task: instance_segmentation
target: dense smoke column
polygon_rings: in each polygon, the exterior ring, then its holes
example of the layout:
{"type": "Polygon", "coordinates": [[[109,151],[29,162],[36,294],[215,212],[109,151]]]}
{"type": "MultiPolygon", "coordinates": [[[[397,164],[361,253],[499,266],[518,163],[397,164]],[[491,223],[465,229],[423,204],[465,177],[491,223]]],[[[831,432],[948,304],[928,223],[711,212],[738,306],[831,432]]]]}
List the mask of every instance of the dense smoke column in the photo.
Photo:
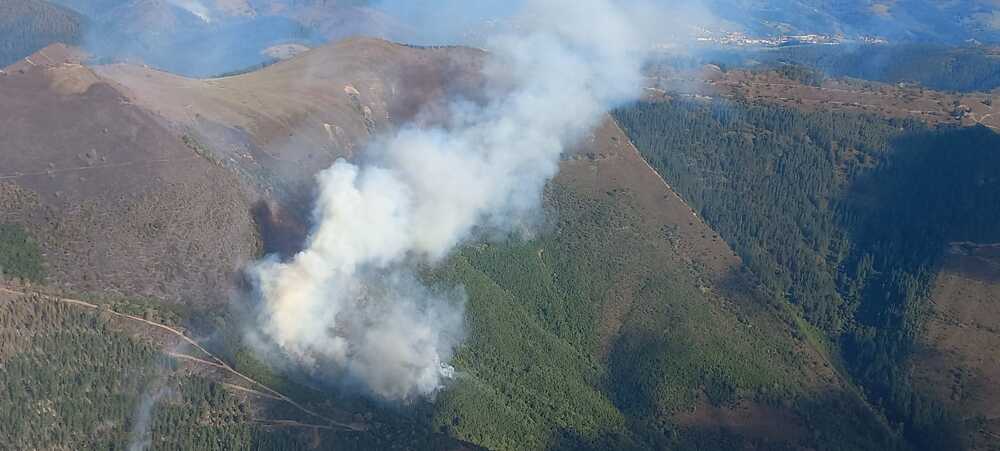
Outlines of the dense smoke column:
{"type": "Polygon", "coordinates": [[[491,38],[484,76],[504,87],[500,96],[481,106],[455,102],[448,126],[437,128],[407,127],[367,148],[365,164],[357,165],[341,160],[318,175],[319,193],[314,212],[314,226],[305,249],[289,261],[264,260],[252,269],[263,301],[256,335],[263,351],[276,352],[315,375],[358,383],[381,399],[406,401],[436,392],[454,371],[448,363],[463,334],[462,294],[440,295],[421,285],[410,268],[417,264],[435,264],[464,241],[476,225],[510,230],[539,208],[543,186],[557,171],[559,159],[567,145],[585,136],[611,107],[634,98],[640,86],[641,38],[632,11],[649,15],[649,10],[634,10],[607,0],[537,0],[525,2],[519,16],[523,28],[518,34],[491,38]]]}

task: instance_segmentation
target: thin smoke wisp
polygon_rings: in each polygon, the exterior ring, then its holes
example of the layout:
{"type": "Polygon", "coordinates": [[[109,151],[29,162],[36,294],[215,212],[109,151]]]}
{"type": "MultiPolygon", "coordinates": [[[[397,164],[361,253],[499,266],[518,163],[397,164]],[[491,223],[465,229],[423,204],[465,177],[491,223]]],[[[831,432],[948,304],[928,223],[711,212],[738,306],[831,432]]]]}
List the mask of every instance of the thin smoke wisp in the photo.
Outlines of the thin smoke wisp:
{"type": "MultiPolygon", "coordinates": [[[[143,393],[137,406],[132,419],[132,426],[130,433],[129,443],[127,446],[127,451],[144,451],[150,448],[152,441],[152,428],[154,416],[154,410],[158,402],[164,397],[173,394],[172,390],[164,386],[166,380],[166,376],[162,374],[154,380],[150,389],[143,393]]],[[[166,368],[158,368],[163,372],[166,368]]]]}
{"type": "Polygon", "coordinates": [[[635,4],[601,0],[531,0],[521,5],[519,34],[490,37],[484,77],[495,82],[503,94],[484,104],[453,103],[447,126],[424,128],[412,125],[370,145],[361,164],[341,160],[319,174],[313,228],[304,250],[289,260],[265,259],[251,269],[262,302],[254,335],[262,351],[278,355],[317,376],[356,383],[378,398],[405,402],[436,393],[455,372],[449,362],[463,336],[464,296],[460,290],[445,292],[421,285],[413,267],[438,263],[480,227],[503,231],[515,229],[539,208],[543,187],[557,172],[559,161],[567,146],[585,137],[610,108],[635,98],[640,88],[641,51],[645,46],[640,17],[650,11],[635,4]]]}
{"type": "Polygon", "coordinates": [[[186,11],[206,23],[212,22],[210,10],[198,0],[169,0],[170,3],[186,11]]]}

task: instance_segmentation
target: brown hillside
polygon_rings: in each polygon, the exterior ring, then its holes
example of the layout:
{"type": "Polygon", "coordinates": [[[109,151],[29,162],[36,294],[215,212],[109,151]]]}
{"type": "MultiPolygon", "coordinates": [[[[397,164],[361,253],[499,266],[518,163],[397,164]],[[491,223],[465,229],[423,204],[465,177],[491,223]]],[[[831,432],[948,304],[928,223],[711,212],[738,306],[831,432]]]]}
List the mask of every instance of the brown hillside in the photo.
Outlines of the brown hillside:
{"type": "MultiPolygon", "coordinates": [[[[258,252],[252,214],[269,219],[268,209],[251,209],[252,203],[272,190],[290,186],[310,189],[311,176],[338,157],[351,157],[374,134],[421,115],[420,120],[436,120],[433,104],[449,96],[475,93],[480,52],[466,49],[419,49],[371,39],[358,39],[315,50],[256,72],[218,79],[194,80],[134,65],[101,66],[93,70],[77,63],[84,58],[75,49],[53,45],[7,68],[0,78],[0,124],[9,132],[0,137],[0,173],[4,207],[0,221],[22,223],[42,245],[52,283],[72,291],[108,291],[130,296],[149,296],[176,301],[224,300],[234,274],[258,252]]],[[[280,215],[261,225],[267,230],[284,227],[280,215]]],[[[292,233],[301,234],[305,224],[291,224],[292,233]]]]}
{"type": "MultiPolygon", "coordinates": [[[[21,223],[42,246],[50,284],[77,292],[103,291],[132,296],[150,296],[173,301],[224,301],[233,272],[253,256],[256,246],[247,193],[236,175],[198,155],[155,116],[138,107],[88,69],[75,63],[55,62],[19,67],[0,77],[0,130],[0,223],[21,223]]],[[[40,53],[32,61],[47,59],[40,53]]]]}
{"type": "Polygon", "coordinates": [[[680,95],[717,97],[767,103],[809,111],[844,111],[869,113],[890,117],[912,118],[933,125],[943,124],[969,126],[978,123],[1000,131],[1000,116],[991,101],[991,93],[968,93],[958,94],[931,90],[918,86],[903,84],[896,85],[845,78],[825,80],[816,87],[789,79],[774,71],[720,70],[717,66],[709,65],[699,71],[678,71],[659,68],[651,71],[647,79],[647,95],[654,99],[662,97],[669,91],[680,95]]]}
{"type": "Polygon", "coordinates": [[[165,117],[176,126],[195,131],[219,158],[242,169],[268,188],[282,180],[302,180],[341,157],[350,158],[374,134],[413,119],[421,111],[423,120],[434,120],[434,103],[456,96],[474,96],[479,90],[478,68],[482,61],[481,52],[469,49],[417,49],[380,40],[359,38],[308,51],[293,58],[251,73],[216,79],[190,79],[136,65],[120,64],[96,67],[95,71],[121,88],[133,102],[165,117]]]}
{"type": "Polygon", "coordinates": [[[923,341],[924,349],[915,360],[915,385],[924,389],[958,412],[968,432],[972,449],[991,450],[1000,442],[1000,303],[1000,244],[982,245],[971,243],[952,243],[931,295],[932,313],[923,341]]]}

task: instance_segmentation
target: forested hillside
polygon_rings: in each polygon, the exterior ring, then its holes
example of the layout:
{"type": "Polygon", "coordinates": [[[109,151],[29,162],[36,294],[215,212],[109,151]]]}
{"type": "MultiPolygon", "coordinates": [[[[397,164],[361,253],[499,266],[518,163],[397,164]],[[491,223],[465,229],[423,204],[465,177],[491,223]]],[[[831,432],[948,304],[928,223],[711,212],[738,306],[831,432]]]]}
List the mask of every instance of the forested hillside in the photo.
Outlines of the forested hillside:
{"type": "MultiPolygon", "coordinates": [[[[195,314],[184,308],[171,308],[150,301],[93,299],[96,304],[35,293],[23,295],[0,287],[0,401],[6,406],[19,406],[0,411],[0,433],[5,449],[55,449],[292,450],[315,449],[318,443],[346,450],[412,449],[414,443],[423,449],[467,450],[475,448],[431,432],[424,421],[414,421],[424,410],[404,416],[395,408],[339,399],[334,393],[311,390],[269,371],[243,349],[235,348],[224,351],[244,377],[212,361],[217,358],[187,344],[155,324],[178,327],[177,322],[189,323],[195,314]],[[375,423],[357,423],[337,410],[350,402],[355,408],[378,412],[375,423]],[[282,399],[273,386],[316,409],[307,411],[282,399]],[[251,381],[267,381],[267,386],[251,381]]],[[[201,321],[218,322],[227,320],[224,311],[197,312],[201,321]]],[[[217,332],[238,335],[239,330],[228,329],[217,332]]]]}
{"type": "Polygon", "coordinates": [[[0,434],[7,449],[138,449],[142,442],[155,444],[154,449],[304,449],[309,438],[292,430],[273,430],[256,425],[250,405],[228,391],[218,382],[185,372],[178,362],[162,354],[157,343],[129,335],[106,314],[36,296],[17,297],[0,294],[0,381],[4,388],[0,393],[0,403],[10,408],[0,409],[0,434]]]}
{"type": "Polygon", "coordinates": [[[1000,137],[985,128],[931,130],[915,122],[849,113],[805,112],[767,106],[713,102],[672,101],[659,103],[641,103],[615,113],[644,155],[736,250],[774,296],[788,300],[837,344],[853,377],[864,387],[870,401],[884,411],[917,449],[951,448],[959,440],[958,419],[909,384],[909,359],[922,326],[929,287],[948,241],[995,241],[1000,230],[1000,162],[1000,137]]]}
{"type": "Polygon", "coordinates": [[[0,69],[53,43],[58,42],[69,44],[78,44],[82,38],[85,19],[74,11],[48,3],[44,0],[6,0],[0,3],[0,69]]]}
{"type": "Polygon", "coordinates": [[[816,352],[805,328],[800,328],[793,315],[755,289],[756,282],[739,273],[739,260],[643,164],[617,131],[609,135],[607,129],[598,135],[599,149],[563,163],[560,175],[547,192],[547,212],[554,221],[535,238],[468,246],[435,275],[438,283],[463,285],[468,295],[469,339],[455,360],[462,377],[436,401],[435,426],[460,438],[494,449],[792,449],[803,446],[819,449],[893,449],[896,437],[841,382],[834,368],[816,352]],[[725,426],[703,416],[711,413],[735,417],[725,426]]]}

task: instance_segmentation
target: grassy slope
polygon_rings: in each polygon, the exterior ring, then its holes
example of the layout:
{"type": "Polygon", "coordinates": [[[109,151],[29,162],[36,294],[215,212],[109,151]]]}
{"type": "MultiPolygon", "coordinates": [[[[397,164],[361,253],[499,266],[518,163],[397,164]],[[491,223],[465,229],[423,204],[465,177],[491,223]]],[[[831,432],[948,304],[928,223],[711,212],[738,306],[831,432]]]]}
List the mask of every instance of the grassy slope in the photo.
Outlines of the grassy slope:
{"type": "Polygon", "coordinates": [[[254,255],[257,240],[250,211],[252,195],[236,173],[203,158],[154,113],[124,102],[120,92],[98,81],[90,69],[71,65],[25,67],[0,78],[0,122],[5,130],[0,136],[0,223],[18,224],[30,233],[46,258],[47,284],[75,292],[114,293],[198,303],[224,302],[234,270],[254,255]]]}

